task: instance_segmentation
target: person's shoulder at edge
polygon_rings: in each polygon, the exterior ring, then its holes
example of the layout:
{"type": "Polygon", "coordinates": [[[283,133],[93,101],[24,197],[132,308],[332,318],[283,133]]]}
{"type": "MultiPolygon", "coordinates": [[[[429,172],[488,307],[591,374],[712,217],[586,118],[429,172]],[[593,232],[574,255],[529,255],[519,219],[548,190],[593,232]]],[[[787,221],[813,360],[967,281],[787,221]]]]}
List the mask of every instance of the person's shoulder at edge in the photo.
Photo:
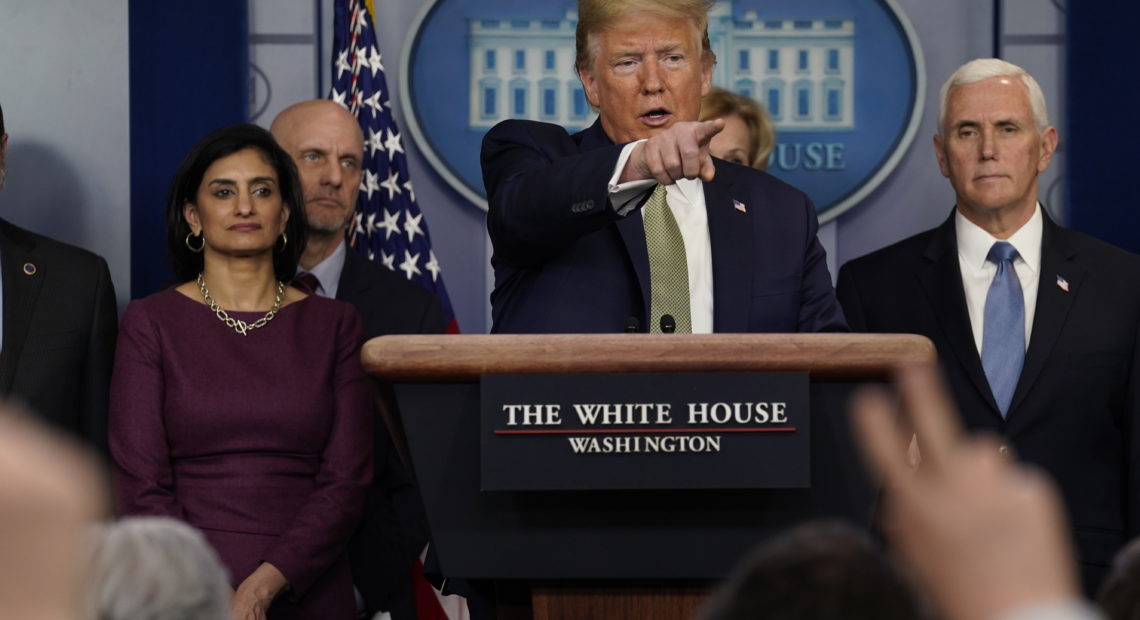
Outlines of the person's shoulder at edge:
{"type": "MultiPolygon", "coordinates": [[[[807,193],[768,172],[714,158],[716,173],[712,183],[724,184],[734,188],[741,186],[747,188],[748,194],[741,194],[742,199],[749,195],[762,197],[762,204],[754,206],[777,215],[792,218],[784,221],[796,221],[806,217],[817,218],[815,207],[807,193]]],[[[744,205],[748,208],[754,205],[744,205]]]]}
{"type": "Polygon", "coordinates": [[[346,330],[354,334],[359,338],[362,327],[362,322],[356,307],[348,302],[311,294],[289,306],[297,306],[298,311],[324,317],[333,317],[332,321],[325,319],[302,319],[303,323],[310,325],[325,323],[337,326],[328,328],[335,331],[346,330]]]}
{"type": "Polygon", "coordinates": [[[560,155],[568,155],[578,152],[587,129],[572,134],[563,127],[555,124],[522,119],[510,119],[499,122],[484,135],[481,145],[480,157],[484,167],[498,155],[519,147],[523,147],[554,156],[560,155]]]}
{"type": "Polygon", "coordinates": [[[34,247],[35,251],[45,256],[57,256],[71,260],[87,261],[93,264],[97,264],[104,259],[93,251],[46,236],[18,226],[4,219],[0,219],[0,232],[13,243],[24,246],[34,247]]]}
{"type": "Polygon", "coordinates": [[[770,173],[717,158],[712,158],[717,172],[712,183],[727,183],[731,184],[742,183],[753,184],[765,191],[772,192],[779,196],[794,197],[801,199],[807,199],[806,192],[782,180],[770,173]]]}
{"type": "Polygon", "coordinates": [[[129,319],[135,319],[142,316],[160,316],[170,311],[173,306],[184,302],[181,300],[191,301],[175,289],[179,285],[173,284],[160,290],[141,298],[131,300],[127,305],[123,315],[124,323],[129,319]]]}
{"type": "Polygon", "coordinates": [[[419,304],[426,304],[436,297],[430,291],[395,272],[380,263],[355,255],[362,259],[353,261],[359,269],[373,285],[377,285],[385,292],[385,296],[393,297],[392,303],[401,303],[414,300],[419,304]]]}
{"type": "MultiPolygon", "coordinates": [[[[1089,255],[1099,261],[1110,262],[1117,265],[1122,269],[1130,269],[1135,270],[1140,269],[1140,255],[1079,231],[1070,228],[1060,227],[1065,240],[1076,253],[1076,257],[1079,262],[1082,254],[1089,255]]],[[[1130,277],[1136,272],[1129,272],[1130,277]]],[[[1118,269],[1113,271],[1119,273],[1118,269]]]]}
{"type": "Polygon", "coordinates": [[[931,240],[938,227],[922,231],[855,258],[846,261],[841,267],[841,271],[857,270],[861,273],[866,272],[881,273],[911,266],[898,260],[901,256],[921,255],[930,244],[931,240]]]}
{"type": "Polygon", "coordinates": [[[485,134],[483,139],[484,145],[503,136],[529,135],[548,136],[564,138],[581,134],[582,132],[571,134],[565,127],[556,124],[525,119],[507,119],[497,123],[485,134]]]}

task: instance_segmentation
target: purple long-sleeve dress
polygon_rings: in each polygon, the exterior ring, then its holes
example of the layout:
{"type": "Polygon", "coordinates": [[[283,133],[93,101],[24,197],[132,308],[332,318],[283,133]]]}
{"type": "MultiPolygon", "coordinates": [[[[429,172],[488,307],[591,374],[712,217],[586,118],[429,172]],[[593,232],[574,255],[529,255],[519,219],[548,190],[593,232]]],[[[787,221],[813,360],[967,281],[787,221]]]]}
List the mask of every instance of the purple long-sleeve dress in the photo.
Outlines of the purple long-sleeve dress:
{"type": "MultiPolygon", "coordinates": [[[[243,336],[221,322],[206,306],[170,289],[130,304],[121,324],[111,392],[109,439],[119,511],[124,515],[163,515],[182,519],[202,531],[231,573],[231,583],[236,586],[265,560],[283,572],[292,587],[273,604],[269,618],[355,618],[355,607],[345,548],[359,517],[372,470],[371,415],[368,385],[359,360],[361,330],[359,317],[350,305],[314,296],[286,305],[270,323],[243,336]]],[[[262,314],[234,312],[230,315],[252,323],[262,314]]]]}

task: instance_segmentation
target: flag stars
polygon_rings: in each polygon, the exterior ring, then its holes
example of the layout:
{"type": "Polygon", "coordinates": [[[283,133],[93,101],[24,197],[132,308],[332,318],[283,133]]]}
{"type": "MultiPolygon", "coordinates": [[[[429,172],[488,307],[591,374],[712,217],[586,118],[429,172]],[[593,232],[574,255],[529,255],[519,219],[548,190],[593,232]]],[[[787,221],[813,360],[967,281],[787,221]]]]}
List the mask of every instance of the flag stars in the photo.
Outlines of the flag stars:
{"type": "Polygon", "coordinates": [[[349,241],[353,248],[389,270],[432,289],[437,287],[442,294],[442,269],[427,237],[426,216],[418,211],[414,186],[408,178],[402,137],[395,124],[393,104],[385,87],[385,70],[382,55],[376,44],[373,21],[361,0],[349,0],[350,9],[336,25],[336,41],[344,48],[334,51],[332,100],[357,117],[364,135],[364,157],[359,185],[361,199],[359,211],[353,215],[349,228],[349,241]]]}
{"type": "Polygon", "coordinates": [[[349,50],[346,49],[341,51],[336,60],[335,67],[337,71],[337,79],[339,80],[344,72],[347,71],[351,72],[352,68],[348,61],[348,56],[349,50]]]}
{"type": "MultiPolygon", "coordinates": [[[[400,211],[393,212],[385,209],[383,215],[383,222],[377,224],[376,228],[377,232],[381,229],[385,230],[385,242],[389,239],[392,234],[398,234],[400,233],[398,222],[400,211]]],[[[390,264],[389,266],[390,270],[392,267],[390,264]]]]}
{"type": "Polygon", "coordinates": [[[368,48],[364,47],[359,47],[354,50],[353,57],[353,64],[352,68],[354,73],[358,72],[361,67],[369,67],[368,54],[368,48]]]}
{"type": "Polygon", "coordinates": [[[379,175],[370,170],[364,170],[364,174],[361,181],[361,191],[364,191],[367,195],[367,197],[370,201],[373,193],[381,188],[379,184],[379,175]]]}
{"type": "Polygon", "coordinates": [[[381,95],[380,91],[375,91],[373,95],[363,100],[364,105],[365,105],[373,110],[373,116],[377,115],[381,112],[382,106],[379,99],[381,95]]]}
{"type": "Polygon", "coordinates": [[[372,76],[375,77],[378,71],[383,71],[384,69],[382,62],[382,56],[374,46],[370,51],[370,54],[368,58],[368,64],[371,70],[372,76]]]}
{"type": "Polygon", "coordinates": [[[415,239],[416,235],[423,235],[424,232],[420,225],[423,216],[422,212],[418,214],[413,215],[409,212],[405,214],[405,223],[404,228],[405,232],[408,236],[409,243],[413,243],[415,239]]]}
{"type": "Polygon", "coordinates": [[[397,153],[404,153],[400,140],[400,136],[390,128],[388,131],[388,137],[385,144],[391,156],[393,156],[397,153]]]}
{"type": "Polygon", "coordinates": [[[441,269],[433,250],[429,250],[429,259],[425,265],[425,269],[431,273],[432,282],[436,282],[439,276],[441,269]]]}
{"type": "Polygon", "coordinates": [[[395,255],[393,254],[389,254],[382,249],[380,253],[380,261],[378,261],[391,271],[395,271],[395,267],[394,263],[395,255]]]}
{"type": "Polygon", "coordinates": [[[384,152],[385,148],[383,142],[383,131],[376,131],[370,128],[369,133],[367,146],[374,157],[377,151],[384,152]]]}
{"type": "Polygon", "coordinates": [[[422,273],[417,264],[419,259],[420,253],[412,254],[409,250],[404,250],[404,259],[399,266],[400,270],[404,271],[406,279],[412,280],[415,275],[419,275],[422,273]]]}
{"type": "Polygon", "coordinates": [[[389,194],[388,200],[393,200],[394,195],[403,193],[398,184],[398,171],[392,170],[389,177],[384,182],[380,183],[379,188],[387,189],[389,194]]]}
{"type": "Polygon", "coordinates": [[[352,17],[352,23],[351,27],[354,33],[360,33],[362,29],[366,28],[367,24],[367,20],[366,11],[362,10],[356,10],[352,17]]]}

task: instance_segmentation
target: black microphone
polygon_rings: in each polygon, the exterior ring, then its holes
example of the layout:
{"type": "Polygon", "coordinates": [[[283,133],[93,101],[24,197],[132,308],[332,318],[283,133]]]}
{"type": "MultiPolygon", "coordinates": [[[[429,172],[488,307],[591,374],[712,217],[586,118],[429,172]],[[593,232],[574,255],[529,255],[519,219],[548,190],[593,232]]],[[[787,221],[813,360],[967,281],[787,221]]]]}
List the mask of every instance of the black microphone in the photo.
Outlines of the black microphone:
{"type": "Polygon", "coordinates": [[[660,324],[661,332],[667,334],[675,332],[676,328],[675,318],[668,314],[661,315],[660,324]]]}
{"type": "Polygon", "coordinates": [[[625,320],[624,329],[625,333],[637,333],[641,331],[641,324],[639,318],[631,315],[625,320]]]}

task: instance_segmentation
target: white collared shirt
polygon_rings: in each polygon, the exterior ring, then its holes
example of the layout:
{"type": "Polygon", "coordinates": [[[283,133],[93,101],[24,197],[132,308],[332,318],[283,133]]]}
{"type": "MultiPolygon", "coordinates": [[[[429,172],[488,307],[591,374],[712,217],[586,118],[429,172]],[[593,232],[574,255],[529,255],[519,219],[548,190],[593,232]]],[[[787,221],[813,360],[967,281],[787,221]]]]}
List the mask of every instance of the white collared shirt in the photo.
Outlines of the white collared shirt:
{"type": "Polygon", "coordinates": [[[319,285],[314,293],[320,296],[335,299],[338,291],[340,277],[343,270],[346,254],[346,243],[343,239],[331,254],[311,269],[303,270],[298,265],[298,274],[305,272],[313,274],[319,280],[319,285]]]}
{"type": "MultiPolygon", "coordinates": [[[[702,180],[698,179],[680,181],[666,187],[667,203],[678,225],[685,246],[690,292],[690,306],[692,333],[713,333],[713,281],[711,248],[702,180]]],[[[611,203],[618,214],[624,216],[630,213],[647,191],[651,191],[658,183],[653,179],[634,181],[618,185],[618,180],[633,149],[642,140],[628,144],[624,147],[608,185],[611,203]]]]}
{"type": "MultiPolygon", "coordinates": [[[[980,355],[982,345],[985,299],[998,266],[986,258],[993,244],[999,240],[980,227],[971,222],[956,210],[955,221],[959,261],[968,312],[976,347],[980,355]]],[[[1007,240],[1020,255],[1012,262],[1023,292],[1025,327],[1025,344],[1028,349],[1035,312],[1040,272],[1043,225],[1043,218],[1039,202],[1031,218],[1007,240]]]]}

